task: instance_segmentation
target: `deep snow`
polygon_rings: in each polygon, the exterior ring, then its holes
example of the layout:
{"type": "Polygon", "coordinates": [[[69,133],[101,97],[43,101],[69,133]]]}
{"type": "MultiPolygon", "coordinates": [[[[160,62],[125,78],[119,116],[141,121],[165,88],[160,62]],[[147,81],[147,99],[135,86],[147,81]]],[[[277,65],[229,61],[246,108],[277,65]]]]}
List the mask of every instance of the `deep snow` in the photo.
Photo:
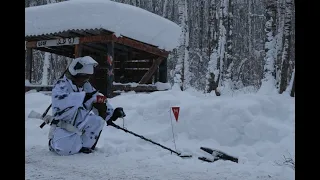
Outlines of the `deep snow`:
{"type": "MultiPolygon", "coordinates": [[[[284,155],[295,155],[295,131],[294,127],[295,121],[295,100],[287,95],[272,94],[268,95],[258,94],[245,94],[232,96],[224,96],[204,95],[200,93],[171,90],[146,94],[126,93],[109,100],[115,107],[122,106],[127,114],[123,125],[128,129],[169,147],[174,149],[170,119],[170,106],[180,106],[179,122],[175,122],[173,114],[171,114],[175,133],[175,140],[178,151],[193,154],[194,158],[190,159],[181,159],[168,151],[112,127],[105,127],[97,146],[98,150],[93,154],[80,154],[64,157],[58,156],[48,151],[47,142],[47,135],[49,127],[39,128],[41,121],[36,119],[27,119],[28,114],[32,109],[42,113],[50,103],[50,97],[36,92],[26,93],[26,110],[25,114],[26,144],[25,151],[26,179],[66,179],[70,180],[83,179],[145,179],[196,180],[218,179],[242,180],[265,179],[291,180],[295,178],[294,171],[288,167],[275,165],[275,161],[281,161],[284,155]],[[207,155],[200,150],[200,146],[204,146],[218,149],[240,158],[238,164],[227,161],[218,161],[214,163],[201,162],[197,157],[207,155]]],[[[116,123],[122,127],[124,121],[120,119],[116,123]]]]}

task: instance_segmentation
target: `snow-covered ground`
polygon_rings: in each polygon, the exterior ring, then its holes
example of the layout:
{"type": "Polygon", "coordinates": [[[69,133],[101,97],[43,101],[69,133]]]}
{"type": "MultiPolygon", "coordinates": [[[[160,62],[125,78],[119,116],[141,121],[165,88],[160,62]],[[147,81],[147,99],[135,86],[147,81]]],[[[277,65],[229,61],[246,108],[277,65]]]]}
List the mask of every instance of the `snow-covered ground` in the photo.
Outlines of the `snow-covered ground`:
{"type": "MultiPolygon", "coordinates": [[[[25,114],[26,142],[25,151],[26,179],[56,179],[77,180],[81,179],[90,180],[104,179],[157,180],[207,180],[211,179],[218,180],[224,179],[235,180],[253,180],[257,179],[290,180],[295,179],[294,170],[286,166],[279,166],[274,162],[283,160],[283,155],[295,157],[295,133],[295,100],[286,94],[278,95],[247,94],[217,97],[213,95],[205,95],[194,92],[184,92],[172,90],[168,91],[145,94],[126,93],[109,100],[115,106],[123,106],[127,116],[124,122],[126,128],[164,145],[174,149],[170,119],[170,106],[180,106],[179,122],[175,122],[173,114],[171,114],[176,143],[178,151],[193,154],[194,158],[190,159],[182,159],[159,147],[149,143],[129,134],[111,127],[105,127],[97,146],[97,151],[92,154],[80,154],[62,157],[49,151],[47,145],[48,141],[47,136],[49,127],[39,128],[41,121],[36,119],[27,119],[28,114],[32,109],[42,113],[50,103],[50,97],[36,92],[26,93],[26,110],[25,114]],[[207,154],[199,150],[200,146],[215,148],[240,158],[238,164],[228,161],[219,161],[212,163],[202,162],[196,158],[207,154]]],[[[123,126],[123,122],[120,118],[116,124],[123,126]]]]}

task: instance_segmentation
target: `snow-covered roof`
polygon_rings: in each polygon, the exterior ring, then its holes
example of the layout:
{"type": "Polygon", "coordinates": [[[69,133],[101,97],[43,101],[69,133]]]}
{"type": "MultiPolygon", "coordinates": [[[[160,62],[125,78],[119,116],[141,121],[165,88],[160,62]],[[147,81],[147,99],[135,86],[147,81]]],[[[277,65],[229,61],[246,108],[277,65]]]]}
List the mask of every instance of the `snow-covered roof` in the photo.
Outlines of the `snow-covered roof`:
{"type": "Polygon", "coordinates": [[[57,33],[70,30],[74,30],[102,28],[115,33],[116,36],[122,35],[146,43],[154,45],[169,51],[178,46],[181,29],[178,25],[171,21],[155,14],[137,7],[107,0],[71,0],[63,2],[50,4],[40,6],[30,7],[25,9],[25,36],[33,36],[57,33]]]}

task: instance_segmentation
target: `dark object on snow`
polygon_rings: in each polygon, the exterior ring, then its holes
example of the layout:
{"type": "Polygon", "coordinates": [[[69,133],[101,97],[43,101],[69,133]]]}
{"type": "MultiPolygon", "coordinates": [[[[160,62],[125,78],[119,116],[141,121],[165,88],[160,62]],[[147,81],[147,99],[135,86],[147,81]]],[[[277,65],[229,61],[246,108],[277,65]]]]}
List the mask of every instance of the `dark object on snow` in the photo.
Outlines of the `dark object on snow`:
{"type": "Polygon", "coordinates": [[[108,127],[109,125],[121,130],[127,133],[129,133],[144,140],[152,143],[159,146],[164,149],[168,150],[172,153],[174,153],[180,157],[183,158],[190,158],[193,156],[191,155],[181,155],[181,153],[179,153],[169,148],[162,145],[151,140],[144,137],[133,132],[126,129],[122,128],[119,126],[115,124],[111,121],[110,120],[108,121],[107,122],[108,127]]]}
{"type": "Polygon", "coordinates": [[[214,162],[218,160],[227,160],[238,163],[238,158],[231,156],[221,151],[212,149],[210,148],[204,147],[200,147],[200,149],[212,155],[213,157],[213,159],[208,158],[204,157],[198,157],[198,159],[206,162],[214,162]]]}
{"type": "Polygon", "coordinates": [[[87,154],[92,153],[92,149],[84,147],[82,147],[79,152],[82,153],[83,153],[87,154]]]}
{"type": "Polygon", "coordinates": [[[203,161],[212,163],[213,162],[217,161],[219,159],[212,159],[214,160],[204,157],[198,157],[198,159],[203,161]]]}

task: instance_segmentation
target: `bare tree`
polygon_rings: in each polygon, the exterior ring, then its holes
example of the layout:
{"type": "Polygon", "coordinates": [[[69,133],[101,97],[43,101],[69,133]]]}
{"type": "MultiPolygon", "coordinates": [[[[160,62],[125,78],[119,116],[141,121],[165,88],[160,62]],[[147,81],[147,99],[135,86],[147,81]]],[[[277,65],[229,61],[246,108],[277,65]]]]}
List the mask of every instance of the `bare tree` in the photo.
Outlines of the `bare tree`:
{"type": "Polygon", "coordinates": [[[188,64],[187,66],[189,53],[188,51],[189,47],[189,36],[188,17],[188,0],[180,0],[178,6],[179,13],[180,25],[182,28],[182,32],[180,40],[181,44],[179,50],[179,55],[178,62],[175,68],[176,73],[175,74],[175,83],[179,84],[181,90],[184,90],[186,86],[186,82],[185,77],[188,70],[188,64]]]}
{"type": "Polygon", "coordinates": [[[208,6],[209,10],[208,19],[208,54],[207,52],[208,60],[208,66],[206,80],[207,78],[207,85],[206,90],[207,88],[207,93],[209,93],[214,90],[217,96],[220,96],[220,93],[217,88],[218,86],[218,79],[219,75],[218,68],[218,53],[217,55],[218,41],[217,36],[218,32],[218,28],[217,9],[217,0],[210,0],[208,6]]]}
{"type": "Polygon", "coordinates": [[[292,157],[290,153],[289,152],[289,157],[285,157],[287,156],[283,155],[283,160],[281,161],[275,161],[275,164],[279,166],[287,166],[293,169],[294,171],[295,169],[295,161],[292,157]]]}
{"type": "Polygon", "coordinates": [[[285,15],[284,34],[284,42],[282,56],[281,76],[280,87],[279,92],[280,94],[284,92],[286,89],[288,85],[289,68],[290,54],[291,56],[290,47],[292,42],[291,41],[291,25],[292,11],[292,7],[293,5],[292,0],[286,0],[285,7],[285,15]]]}
{"type": "Polygon", "coordinates": [[[265,30],[266,34],[265,43],[265,52],[264,65],[263,80],[262,85],[271,86],[271,87],[275,87],[274,63],[275,63],[276,53],[275,45],[276,41],[275,37],[276,19],[276,5],[277,5],[275,0],[266,0],[266,17],[265,30]]]}

